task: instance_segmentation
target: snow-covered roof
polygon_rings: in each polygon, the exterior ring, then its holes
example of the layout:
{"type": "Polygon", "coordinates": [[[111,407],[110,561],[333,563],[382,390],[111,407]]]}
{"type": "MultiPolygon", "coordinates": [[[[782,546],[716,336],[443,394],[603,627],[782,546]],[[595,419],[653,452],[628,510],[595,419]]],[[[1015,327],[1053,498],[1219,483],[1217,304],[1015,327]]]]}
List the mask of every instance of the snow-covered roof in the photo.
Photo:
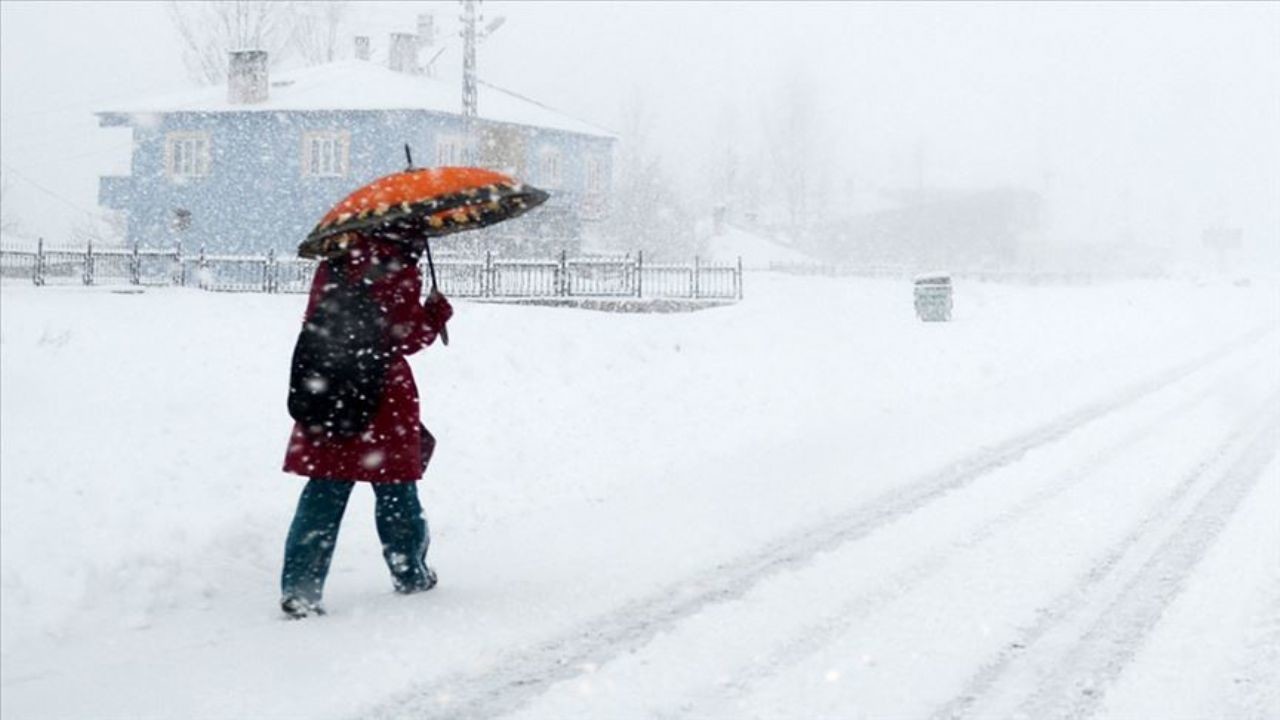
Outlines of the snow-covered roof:
{"type": "Polygon", "coordinates": [[[950,283],[951,279],[951,273],[943,271],[930,271],[917,274],[913,278],[914,283],[935,284],[950,283]]]}
{"type": "MultiPolygon", "coordinates": [[[[267,101],[250,104],[229,103],[226,84],[128,103],[100,111],[104,113],[143,114],[178,112],[258,112],[348,110],[424,110],[461,115],[461,89],[458,83],[395,71],[370,61],[350,60],[271,73],[267,101]]],[[[479,115],[481,119],[611,138],[615,136],[610,131],[564,114],[535,101],[485,83],[480,83],[477,91],[479,115]]]]}
{"type": "Polygon", "coordinates": [[[725,224],[722,234],[712,236],[709,240],[709,249],[712,260],[728,262],[740,257],[745,267],[752,269],[768,268],[772,263],[814,263],[814,259],[804,253],[770,239],[731,225],[725,224]]]}

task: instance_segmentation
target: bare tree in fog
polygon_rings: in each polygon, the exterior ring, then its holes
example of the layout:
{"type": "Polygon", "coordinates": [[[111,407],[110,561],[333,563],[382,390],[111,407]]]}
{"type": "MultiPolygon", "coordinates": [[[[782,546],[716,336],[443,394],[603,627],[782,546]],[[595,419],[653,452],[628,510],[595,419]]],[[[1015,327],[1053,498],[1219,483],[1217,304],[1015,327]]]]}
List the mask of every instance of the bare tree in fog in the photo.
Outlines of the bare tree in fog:
{"type": "Polygon", "coordinates": [[[622,136],[616,158],[614,201],[609,224],[609,233],[613,247],[622,250],[640,249],[650,256],[660,258],[682,258],[697,252],[692,218],[662,167],[659,155],[649,144],[651,118],[642,100],[635,94],[624,111],[622,136]]]}
{"type": "Polygon", "coordinates": [[[279,63],[291,41],[290,25],[295,9],[293,3],[264,0],[218,0],[207,2],[181,2],[171,0],[168,7],[170,17],[182,41],[183,59],[193,79],[203,84],[217,84],[223,82],[227,76],[228,51],[236,49],[265,49],[272,64],[279,63]]]}
{"type": "Polygon", "coordinates": [[[0,176],[0,233],[15,233],[19,228],[19,223],[12,213],[6,213],[5,210],[9,207],[4,198],[9,195],[10,185],[7,176],[0,176]]]}
{"type": "Polygon", "coordinates": [[[127,220],[123,213],[110,210],[100,210],[93,213],[83,213],[72,223],[68,236],[71,245],[76,246],[105,246],[120,245],[125,242],[127,225],[127,220]]]}
{"type": "Polygon", "coordinates": [[[820,209],[812,200],[813,193],[818,189],[818,163],[815,94],[810,80],[798,70],[793,70],[777,88],[774,102],[763,112],[766,152],[770,165],[773,195],[780,200],[792,231],[800,232],[811,224],[810,210],[820,209]]]}
{"type": "Polygon", "coordinates": [[[759,154],[743,135],[744,131],[740,108],[726,102],[721,108],[715,127],[715,137],[709,158],[707,175],[711,181],[707,191],[707,201],[713,209],[719,209],[736,222],[752,225],[758,220],[757,215],[763,195],[761,165],[759,154]]]}
{"type": "Polygon", "coordinates": [[[309,66],[333,61],[338,58],[340,31],[344,25],[350,4],[342,0],[329,2],[306,2],[296,3],[292,21],[291,46],[309,66]]]}

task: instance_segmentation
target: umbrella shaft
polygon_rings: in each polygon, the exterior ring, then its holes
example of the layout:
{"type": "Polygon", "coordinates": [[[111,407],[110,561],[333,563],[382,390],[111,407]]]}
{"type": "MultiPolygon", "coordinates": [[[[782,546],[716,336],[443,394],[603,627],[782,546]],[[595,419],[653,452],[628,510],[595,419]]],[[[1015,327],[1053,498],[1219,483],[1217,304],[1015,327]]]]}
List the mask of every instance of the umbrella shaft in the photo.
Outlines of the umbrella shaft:
{"type": "Polygon", "coordinates": [[[429,242],[425,242],[425,247],[432,287],[433,291],[437,290],[438,285],[434,265],[432,258],[429,242]]]}

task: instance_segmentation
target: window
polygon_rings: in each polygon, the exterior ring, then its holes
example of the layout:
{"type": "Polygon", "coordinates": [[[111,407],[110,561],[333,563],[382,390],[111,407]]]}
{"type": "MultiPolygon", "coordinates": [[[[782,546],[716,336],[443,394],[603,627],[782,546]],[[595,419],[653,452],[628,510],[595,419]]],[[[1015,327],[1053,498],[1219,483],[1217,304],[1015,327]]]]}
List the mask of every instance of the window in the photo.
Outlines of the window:
{"type": "Polygon", "coordinates": [[[303,138],[302,172],[305,177],[342,177],[347,174],[349,154],[349,133],[344,131],[313,131],[304,133],[303,138]]]}
{"type": "Polygon", "coordinates": [[[539,175],[540,181],[545,185],[552,188],[559,187],[561,183],[561,171],[560,154],[558,150],[552,149],[544,149],[541,154],[540,160],[539,175]]]}
{"type": "Polygon", "coordinates": [[[584,190],[586,195],[596,195],[604,192],[604,164],[601,158],[597,157],[587,157],[586,162],[584,190]]]}
{"type": "Polygon", "coordinates": [[[208,132],[171,132],[166,135],[166,171],[171,178],[203,177],[209,175],[210,159],[210,141],[208,132]]]}
{"type": "Polygon", "coordinates": [[[452,166],[469,164],[469,154],[466,150],[466,144],[462,135],[439,135],[436,141],[436,151],[435,166],[452,166]]]}
{"type": "Polygon", "coordinates": [[[606,192],[605,164],[604,159],[599,156],[588,156],[585,161],[584,179],[582,195],[579,205],[579,214],[585,220],[592,220],[603,219],[607,212],[605,191],[606,192]]]}

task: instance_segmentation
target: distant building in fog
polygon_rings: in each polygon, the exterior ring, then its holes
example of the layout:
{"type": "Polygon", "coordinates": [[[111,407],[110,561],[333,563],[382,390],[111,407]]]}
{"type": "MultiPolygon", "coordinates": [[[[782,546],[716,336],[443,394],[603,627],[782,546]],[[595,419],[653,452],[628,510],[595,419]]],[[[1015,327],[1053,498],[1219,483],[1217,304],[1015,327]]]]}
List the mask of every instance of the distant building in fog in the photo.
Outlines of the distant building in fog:
{"type": "Polygon", "coordinates": [[[884,193],[889,206],[874,211],[823,222],[817,232],[835,262],[896,267],[954,269],[1008,266],[1023,259],[1033,235],[1039,230],[1043,208],[1042,198],[1036,192],[1015,188],[979,190],[908,190],[884,193]]]}

